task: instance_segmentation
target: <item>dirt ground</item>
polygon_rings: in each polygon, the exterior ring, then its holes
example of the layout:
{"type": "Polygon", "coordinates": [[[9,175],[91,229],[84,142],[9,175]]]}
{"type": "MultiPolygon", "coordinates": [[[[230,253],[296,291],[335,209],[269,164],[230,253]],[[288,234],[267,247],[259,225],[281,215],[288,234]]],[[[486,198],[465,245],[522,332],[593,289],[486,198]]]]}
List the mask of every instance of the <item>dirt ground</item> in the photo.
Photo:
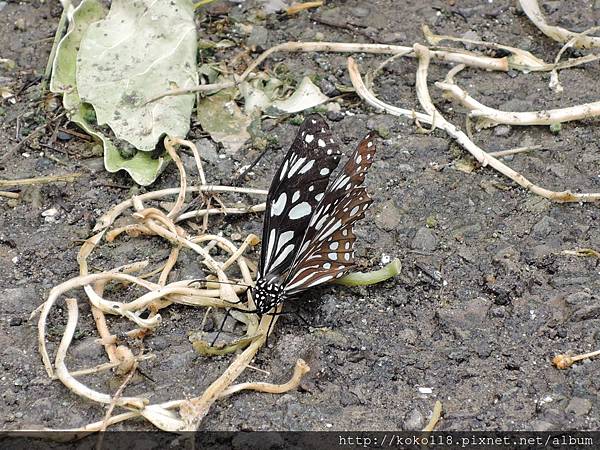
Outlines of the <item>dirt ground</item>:
{"type": "MultiPolygon", "coordinates": [[[[310,291],[293,308],[315,325],[310,330],[294,315],[282,317],[274,334],[252,364],[271,373],[245,371],[242,380],[285,382],[297,357],[305,358],[312,369],[299,390],[282,395],[244,393],[216,403],[201,426],[211,430],[265,430],[422,429],[437,399],[444,404],[439,430],[499,430],[600,429],[600,358],[560,371],[549,363],[556,353],[593,351],[600,348],[600,260],[564,255],[563,250],[600,247],[599,209],[596,204],[554,204],[531,194],[486,167],[464,174],[451,164],[466,155],[442,130],[420,135],[413,123],[375,111],[348,95],[339,113],[328,113],[329,124],[349,150],[370,128],[381,131],[378,156],[366,182],[376,201],[367,218],[358,227],[358,257],[362,267],[378,269],[383,255],[401,258],[403,269],[399,278],[368,288],[327,287],[310,291]],[[428,395],[418,388],[432,388],[428,395]]],[[[28,321],[29,313],[43,301],[52,287],[79,273],[75,257],[82,239],[89,237],[96,219],[111,206],[146,188],[137,187],[124,173],[108,174],[86,140],[61,131],[51,144],[53,126],[0,165],[1,180],[83,171],[78,181],[25,189],[19,202],[0,197],[0,429],[40,426],[69,429],[102,419],[105,410],[72,394],[58,381],[49,381],[37,351],[37,320],[28,321]],[[41,213],[56,207],[55,222],[41,213]]],[[[285,41],[312,40],[396,43],[406,45],[424,41],[419,26],[427,23],[436,33],[473,36],[525,49],[550,62],[561,47],[542,35],[512,1],[329,0],[325,7],[290,18],[261,14],[260,1],[219,2],[198,15],[199,36],[209,40],[224,32],[243,45],[249,38],[260,50],[285,41]],[[252,23],[256,29],[250,37],[232,31],[234,23],[252,23]],[[316,23],[315,17],[344,24],[345,28],[316,23]]],[[[61,10],[57,1],[0,1],[0,57],[15,60],[15,68],[0,68],[0,85],[9,85],[16,94],[16,103],[0,99],[0,157],[47,118],[40,111],[40,84],[61,10]]],[[[489,151],[539,144],[546,149],[508,158],[509,165],[548,189],[600,192],[600,130],[597,119],[565,124],[557,135],[547,127],[500,127],[475,133],[475,141],[489,151]]],[[[164,324],[145,343],[160,358],[143,363],[128,392],[147,395],[153,402],[199,394],[228,364],[230,357],[206,358],[194,354],[187,335],[200,327],[201,311],[173,306],[163,313],[164,324]]],[[[573,105],[600,99],[600,64],[594,63],[562,72],[563,94],[557,95],[548,89],[548,74],[496,73],[467,69],[458,76],[458,83],[484,104],[506,110],[531,110],[573,105]]],[[[336,84],[350,84],[345,67],[346,55],[324,54],[278,55],[266,65],[286,64],[295,78],[318,74],[323,92],[336,96],[336,84]]],[[[391,104],[419,110],[414,90],[415,61],[405,59],[391,63],[376,81],[378,95],[391,104]]],[[[238,154],[219,159],[220,152],[193,122],[191,136],[208,156],[205,168],[209,183],[228,184],[238,168],[254,159],[259,151],[246,145],[238,154]]],[[[93,267],[106,267],[146,258],[159,262],[170,250],[157,240],[121,240],[103,248],[93,267]]],[[[549,22],[577,31],[600,25],[600,2],[541,2],[549,22]]],[[[265,121],[262,126],[279,141],[248,178],[247,186],[265,188],[298,128],[288,122],[265,121]]],[[[80,324],[71,354],[82,367],[105,362],[87,303],[80,301],[80,324]]],[[[211,222],[225,234],[261,232],[261,215],[211,222]]],[[[433,100],[451,122],[464,127],[464,115],[431,85],[433,100]]],[[[66,321],[61,307],[52,313],[48,338],[54,350],[66,321]]],[[[196,258],[185,254],[176,276],[202,276],[196,258]]],[[[108,376],[88,379],[99,391],[114,392],[122,380],[108,376]]],[[[170,166],[154,186],[158,188],[177,186],[176,167],[170,166]]],[[[364,54],[359,60],[363,73],[384,59],[364,54]]],[[[433,64],[429,82],[443,79],[449,66],[433,64]]],[[[153,429],[147,422],[126,422],[122,429],[153,429]]]]}

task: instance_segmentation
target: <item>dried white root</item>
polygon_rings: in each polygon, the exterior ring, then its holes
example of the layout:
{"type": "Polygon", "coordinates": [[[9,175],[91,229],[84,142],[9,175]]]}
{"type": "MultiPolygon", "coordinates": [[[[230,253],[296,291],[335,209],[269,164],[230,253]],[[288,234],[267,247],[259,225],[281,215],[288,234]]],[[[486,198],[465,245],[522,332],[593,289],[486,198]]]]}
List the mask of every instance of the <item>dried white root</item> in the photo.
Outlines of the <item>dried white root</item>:
{"type": "Polygon", "coordinates": [[[504,124],[520,126],[531,125],[549,125],[571,121],[587,119],[600,116],[600,101],[563,108],[546,110],[523,112],[511,112],[498,110],[484,105],[476,100],[456,84],[446,81],[442,82],[436,82],[435,86],[443,90],[446,97],[458,103],[469,110],[469,117],[476,120],[477,128],[483,128],[492,127],[500,124],[504,124]]]}
{"type": "MultiPolygon", "coordinates": [[[[256,315],[237,312],[232,315],[247,325],[247,347],[232,363],[222,376],[215,381],[203,395],[190,400],[176,400],[159,404],[150,404],[147,398],[122,396],[126,381],[114,396],[94,390],[75,378],[112,369],[118,374],[129,374],[130,378],[139,363],[156,355],[136,355],[124,344],[117,345],[117,337],[110,332],[104,314],[118,315],[138,326],[125,334],[130,337],[141,339],[153,329],[160,326],[160,310],[173,303],[197,307],[228,308],[233,302],[239,310],[252,309],[255,305],[240,302],[238,295],[247,292],[247,287],[252,286],[256,267],[243,256],[246,250],[260,242],[255,235],[248,236],[239,247],[224,237],[212,234],[190,235],[184,230],[185,219],[180,215],[187,192],[233,192],[265,195],[267,191],[223,186],[208,186],[188,187],[186,174],[173,145],[187,145],[195,153],[200,180],[205,182],[199,156],[192,143],[177,138],[165,141],[165,146],[175,161],[180,174],[180,188],[147,193],[123,202],[104,215],[96,226],[97,233],[85,241],[78,254],[80,275],[53,288],[47,299],[31,316],[39,312],[38,333],[39,350],[48,376],[60,379],[72,392],[95,402],[111,405],[105,419],[73,431],[85,433],[102,430],[115,423],[142,416],[164,431],[194,430],[215,400],[243,389],[253,389],[274,392],[283,392],[297,387],[300,377],[309,370],[306,366],[299,363],[291,381],[283,385],[257,384],[244,384],[228,389],[230,385],[245,369],[266,340],[266,334],[273,331],[277,316],[265,316],[259,325],[256,315]],[[52,365],[46,342],[46,330],[49,313],[62,295],[73,289],[82,287],[90,302],[101,343],[105,348],[109,362],[87,369],[70,372],[64,363],[78,320],[76,299],[66,299],[68,318],[67,325],[52,365]],[[124,232],[137,236],[145,235],[160,236],[173,245],[168,259],[154,274],[159,276],[158,282],[152,282],[134,274],[146,268],[148,261],[140,261],[103,272],[90,274],[87,260],[102,240],[113,241],[124,232]],[[204,263],[220,283],[206,282],[203,288],[192,287],[193,280],[180,280],[168,283],[168,276],[175,264],[182,248],[190,249],[202,257],[204,263]],[[103,297],[105,285],[114,283],[135,284],[148,291],[130,301],[112,301],[103,297]],[[177,200],[169,212],[144,206],[145,201],[160,199],[170,195],[177,195],[177,200]],[[129,208],[135,209],[133,215],[140,223],[111,230],[108,229],[117,218],[129,208]],[[210,253],[215,246],[229,255],[224,262],[217,261],[210,253]],[[239,286],[226,273],[235,267],[241,275],[243,284],[239,286]],[[130,411],[112,416],[112,406],[130,409],[130,411]],[[150,310],[150,315],[144,319],[139,314],[150,310]],[[182,409],[179,415],[175,408],[182,409]]],[[[263,204],[247,208],[202,209],[188,214],[189,218],[230,212],[241,213],[264,210],[263,204]]]]}
{"type": "Polygon", "coordinates": [[[429,124],[435,123],[436,127],[443,129],[484,166],[488,165],[530,191],[535,194],[559,202],[590,202],[600,200],[600,193],[574,193],[570,191],[556,192],[537,186],[526,178],[486,152],[476,145],[466,134],[443,118],[430,99],[427,86],[427,70],[429,63],[429,50],[423,46],[415,43],[415,52],[419,57],[419,66],[417,70],[416,85],[418,98],[423,108],[428,114],[420,113],[396,107],[388,104],[379,99],[370,91],[366,87],[362,79],[357,65],[353,58],[348,57],[348,68],[351,81],[358,95],[369,104],[377,108],[385,110],[389,114],[411,118],[429,124]]]}
{"type": "Polygon", "coordinates": [[[575,38],[575,42],[573,45],[577,48],[600,48],[600,37],[587,36],[576,33],[563,28],[562,27],[554,26],[548,24],[539,7],[537,0],[519,0],[520,5],[527,16],[540,31],[555,41],[563,43],[575,38]]]}
{"type": "MultiPolygon", "coordinates": [[[[281,52],[321,52],[382,54],[410,56],[415,56],[412,47],[380,44],[341,43],[327,42],[288,42],[272,47],[264,52],[240,75],[234,75],[234,80],[218,83],[201,85],[193,88],[174,89],[149,100],[147,104],[168,96],[185,95],[195,92],[213,93],[220,90],[231,88],[251,77],[255,69],[274,53],[281,52]]],[[[454,63],[461,63],[467,66],[496,71],[509,71],[508,61],[506,57],[493,58],[466,51],[455,49],[448,50],[431,50],[432,57],[440,61],[454,63]]]]}

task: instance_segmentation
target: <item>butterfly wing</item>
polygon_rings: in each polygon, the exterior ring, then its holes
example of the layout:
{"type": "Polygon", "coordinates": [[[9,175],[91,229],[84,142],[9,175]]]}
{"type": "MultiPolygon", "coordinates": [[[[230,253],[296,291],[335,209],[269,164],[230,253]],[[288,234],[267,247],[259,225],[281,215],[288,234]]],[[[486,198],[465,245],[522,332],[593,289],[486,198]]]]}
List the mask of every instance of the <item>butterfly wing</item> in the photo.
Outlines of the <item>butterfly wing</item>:
{"type": "Polygon", "coordinates": [[[334,140],[326,123],[321,116],[315,114],[307,117],[300,127],[293,143],[273,179],[267,198],[264,223],[259,278],[272,278],[277,277],[288,271],[304,235],[309,222],[327,187],[331,173],[337,166],[340,156],[339,146],[334,140]]]}
{"type": "Polygon", "coordinates": [[[344,274],[354,263],[354,242],[356,238],[353,232],[353,224],[362,218],[372,201],[362,184],[375,155],[374,133],[370,133],[360,143],[340,173],[331,183],[308,223],[308,228],[292,265],[285,284],[284,293],[289,296],[311,287],[327,282],[344,274]]]}

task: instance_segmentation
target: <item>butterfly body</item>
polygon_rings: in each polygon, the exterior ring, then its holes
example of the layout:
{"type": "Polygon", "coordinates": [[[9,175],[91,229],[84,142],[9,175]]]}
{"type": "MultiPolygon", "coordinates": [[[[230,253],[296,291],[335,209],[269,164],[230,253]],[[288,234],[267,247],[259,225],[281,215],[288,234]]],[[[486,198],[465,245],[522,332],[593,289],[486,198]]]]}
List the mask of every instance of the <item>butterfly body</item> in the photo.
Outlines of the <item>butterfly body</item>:
{"type": "Polygon", "coordinates": [[[274,177],[267,197],[259,272],[252,294],[258,315],[265,314],[287,299],[305,290],[341,277],[354,265],[354,235],[352,229],[353,224],[363,217],[372,201],[362,184],[367,171],[372,163],[375,150],[372,134],[367,135],[360,143],[337,176],[330,182],[330,177],[340,161],[341,153],[325,121],[318,115],[311,115],[303,122],[291,147],[274,177]]]}

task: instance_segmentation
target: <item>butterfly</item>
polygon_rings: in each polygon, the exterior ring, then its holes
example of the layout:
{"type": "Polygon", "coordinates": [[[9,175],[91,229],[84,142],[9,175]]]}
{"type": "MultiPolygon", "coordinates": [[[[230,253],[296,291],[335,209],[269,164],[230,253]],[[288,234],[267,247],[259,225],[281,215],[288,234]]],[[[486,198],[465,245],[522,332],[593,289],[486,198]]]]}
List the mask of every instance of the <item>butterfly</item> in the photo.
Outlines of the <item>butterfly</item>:
{"type": "Polygon", "coordinates": [[[325,120],[317,113],[307,117],[301,126],[288,152],[274,177],[267,195],[258,275],[252,294],[256,308],[255,313],[260,317],[290,298],[310,288],[329,282],[346,274],[354,264],[354,244],[356,237],[353,233],[353,225],[362,218],[372,202],[365,188],[361,186],[375,155],[374,133],[368,134],[359,144],[337,176],[330,181],[331,174],[336,168],[341,158],[339,146],[333,137],[325,120]]]}

